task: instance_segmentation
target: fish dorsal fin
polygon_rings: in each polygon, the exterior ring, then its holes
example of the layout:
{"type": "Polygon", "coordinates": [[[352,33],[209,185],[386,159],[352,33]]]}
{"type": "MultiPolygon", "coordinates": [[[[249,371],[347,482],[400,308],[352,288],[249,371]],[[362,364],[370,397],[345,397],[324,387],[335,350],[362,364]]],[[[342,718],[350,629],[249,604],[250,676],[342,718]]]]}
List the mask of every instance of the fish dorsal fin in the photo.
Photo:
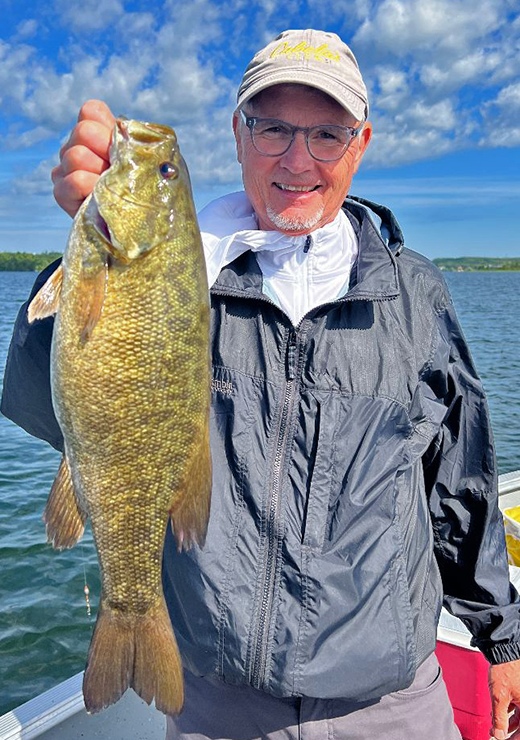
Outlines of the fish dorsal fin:
{"type": "Polygon", "coordinates": [[[28,320],[30,324],[37,319],[43,319],[54,315],[58,310],[63,281],[63,269],[61,263],[56,270],[51,275],[32,300],[28,308],[28,320]]]}
{"type": "Polygon", "coordinates": [[[47,540],[57,549],[61,549],[73,547],[83,535],[87,514],[75,490],[73,482],[69,463],[65,455],[62,458],[58,472],[50,492],[43,516],[46,528],[47,540]]]}

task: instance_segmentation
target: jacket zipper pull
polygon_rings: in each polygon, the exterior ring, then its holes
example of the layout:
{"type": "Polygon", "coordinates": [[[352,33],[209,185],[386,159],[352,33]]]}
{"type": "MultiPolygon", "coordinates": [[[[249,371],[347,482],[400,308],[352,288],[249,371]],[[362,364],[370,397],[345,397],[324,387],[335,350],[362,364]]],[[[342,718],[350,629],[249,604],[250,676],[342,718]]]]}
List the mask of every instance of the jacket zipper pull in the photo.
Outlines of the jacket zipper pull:
{"type": "Polygon", "coordinates": [[[293,331],[291,331],[287,347],[287,371],[288,379],[292,381],[295,377],[296,367],[296,333],[293,331]]]}
{"type": "Polygon", "coordinates": [[[311,235],[307,235],[303,251],[304,253],[308,253],[309,250],[312,244],[312,239],[311,235]]]}

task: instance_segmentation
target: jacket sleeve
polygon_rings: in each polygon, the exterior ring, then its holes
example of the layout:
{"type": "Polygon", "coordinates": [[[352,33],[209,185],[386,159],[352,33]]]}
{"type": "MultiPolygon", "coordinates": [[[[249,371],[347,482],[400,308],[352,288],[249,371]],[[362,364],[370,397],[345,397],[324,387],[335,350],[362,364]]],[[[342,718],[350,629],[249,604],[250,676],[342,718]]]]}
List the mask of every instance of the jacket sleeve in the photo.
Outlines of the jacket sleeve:
{"type": "Polygon", "coordinates": [[[454,615],[460,618],[473,635],[472,644],[480,649],[491,663],[501,663],[520,658],[520,601],[517,591],[510,583],[503,520],[498,504],[496,461],[488,408],[483,388],[475,369],[452,304],[450,299],[438,313],[438,332],[427,384],[428,401],[442,420],[439,432],[423,459],[426,489],[428,495],[434,535],[435,552],[443,583],[445,607],[454,615]]]}
{"type": "Polygon", "coordinates": [[[36,293],[58,266],[61,260],[57,260],[40,273],[34,285],[29,299],[22,306],[17,317],[7,357],[0,410],[3,414],[32,435],[48,442],[58,450],[63,451],[63,438],[52,406],[50,382],[50,352],[54,318],[48,318],[29,324],[27,318],[27,307],[36,293]]]}

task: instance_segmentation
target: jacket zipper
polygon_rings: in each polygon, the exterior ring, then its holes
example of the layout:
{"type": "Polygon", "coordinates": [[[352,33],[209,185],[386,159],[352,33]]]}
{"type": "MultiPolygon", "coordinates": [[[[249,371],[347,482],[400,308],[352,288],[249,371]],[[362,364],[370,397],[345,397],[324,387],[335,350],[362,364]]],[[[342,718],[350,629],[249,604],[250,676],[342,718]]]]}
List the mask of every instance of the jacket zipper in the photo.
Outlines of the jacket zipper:
{"type": "Polygon", "coordinates": [[[264,552],[263,575],[261,589],[262,596],[252,652],[251,677],[251,682],[254,687],[260,689],[264,683],[267,655],[266,647],[268,642],[270,627],[270,618],[274,597],[276,574],[277,546],[280,535],[279,526],[280,518],[279,514],[281,482],[284,456],[289,426],[289,413],[295,384],[296,340],[296,332],[291,329],[287,350],[287,361],[288,369],[280,418],[269,498],[266,532],[267,543],[264,552]]]}
{"type": "MultiPolygon", "coordinates": [[[[280,417],[269,499],[266,537],[267,541],[262,566],[263,572],[261,584],[262,597],[254,637],[252,643],[249,676],[252,686],[261,690],[265,681],[267,658],[267,650],[276,577],[277,543],[279,536],[279,512],[282,466],[286,446],[289,423],[289,412],[295,385],[296,374],[295,369],[296,361],[297,333],[306,317],[312,312],[325,306],[354,301],[385,301],[392,300],[397,296],[359,297],[353,296],[324,303],[311,309],[300,321],[296,327],[291,326],[287,348],[287,365],[284,395],[280,417]]],[[[225,296],[247,298],[244,294],[239,295],[217,288],[213,293],[225,296]]],[[[269,298],[255,296],[255,300],[260,300],[276,307],[286,315],[280,307],[269,298]]]]}

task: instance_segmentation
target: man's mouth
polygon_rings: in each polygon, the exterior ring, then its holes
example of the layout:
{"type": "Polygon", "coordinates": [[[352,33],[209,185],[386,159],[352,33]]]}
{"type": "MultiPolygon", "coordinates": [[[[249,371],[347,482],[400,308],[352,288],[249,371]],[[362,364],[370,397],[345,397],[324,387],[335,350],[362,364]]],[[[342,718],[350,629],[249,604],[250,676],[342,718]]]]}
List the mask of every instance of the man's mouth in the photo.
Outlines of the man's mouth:
{"type": "Polygon", "coordinates": [[[274,181],[274,185],[279,189],[284,191],[299,192],[312,192],[316,190],[320,187],[319,185],[313,186],[296,185],[292,185],[275,182],[274,181]]]}

